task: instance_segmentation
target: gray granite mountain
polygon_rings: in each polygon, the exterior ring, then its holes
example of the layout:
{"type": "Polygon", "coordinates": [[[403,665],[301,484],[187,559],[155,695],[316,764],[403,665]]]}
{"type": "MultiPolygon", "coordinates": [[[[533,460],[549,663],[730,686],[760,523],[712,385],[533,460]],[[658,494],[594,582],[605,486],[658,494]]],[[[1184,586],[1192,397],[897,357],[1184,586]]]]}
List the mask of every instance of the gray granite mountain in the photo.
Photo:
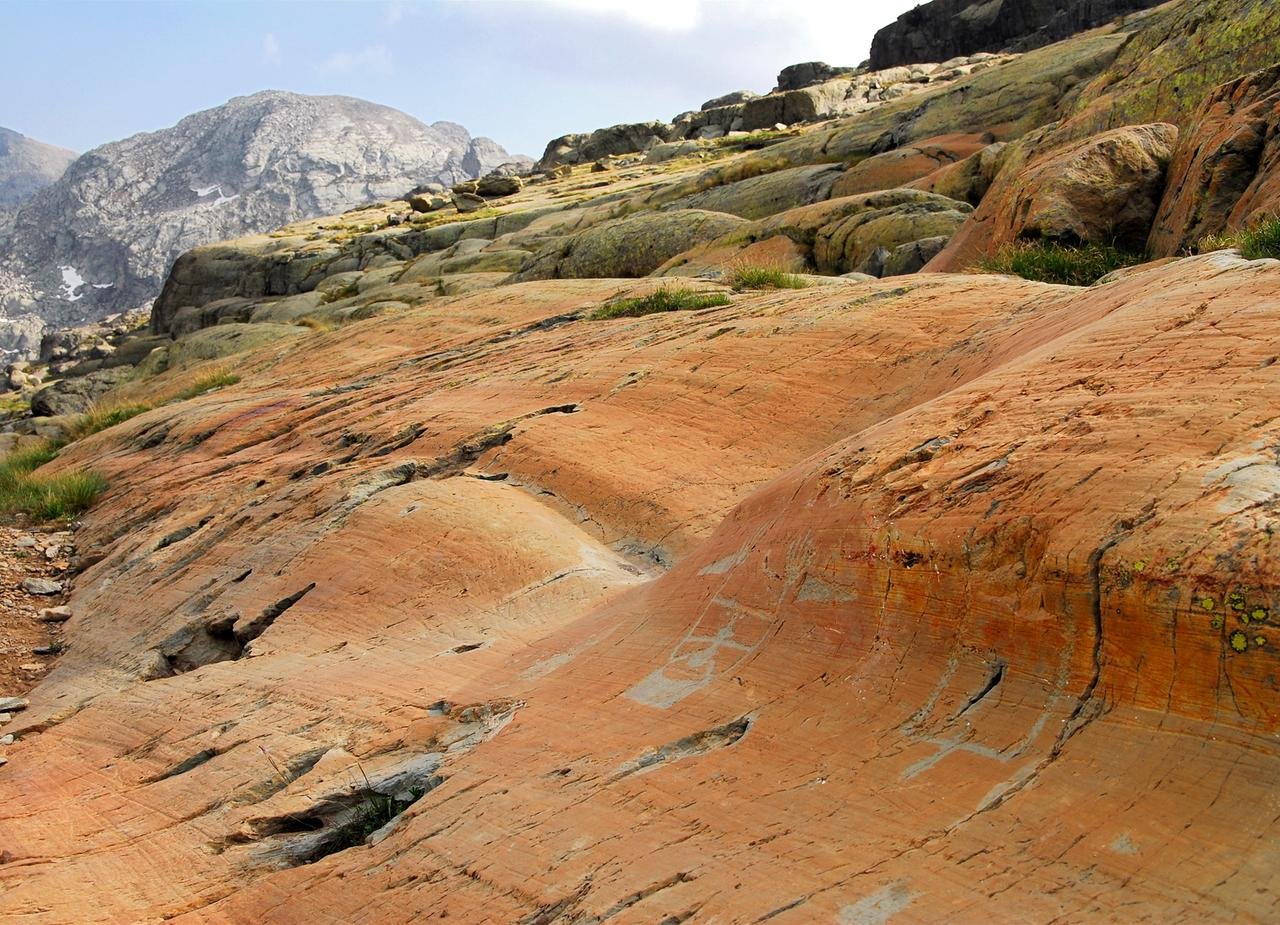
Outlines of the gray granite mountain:
{"type": "Polygon", "coordinates": [[[1166,0],[932,0],[916,7],[876,33],[872,45],[869,66],[877,70],[908,64],[942,61],[979,52],[1024,51],[1059,41],[1084,30],[1105,24],[1123,15],[1156,6],[1166,0]]]}
{"type": "Polygon", "coordinates": [[[0,126],[0,232],[19,205],[36,192],[57,180],[77,155],[72,151],[41,142],[9,129],[0,126]]]}
{"type": "Polygon", "coordinates": [[[7,235],[0,225],[0,350],[28,354],[35,350],[45,327],[67,327],[151,304],[176,256],[200,244],[268,230],[301,218],[337,213],[369,201],[391,198],[425,182],[453,183],[484,174],[513,157],[488,138],[474,138],[460,125],[443,121],[428,125],[394,109],[353,98],[265,91],[189,116],[169,128],[100,146],[73,160],[61,178],[25,199],[13,216],[7,235]]]}

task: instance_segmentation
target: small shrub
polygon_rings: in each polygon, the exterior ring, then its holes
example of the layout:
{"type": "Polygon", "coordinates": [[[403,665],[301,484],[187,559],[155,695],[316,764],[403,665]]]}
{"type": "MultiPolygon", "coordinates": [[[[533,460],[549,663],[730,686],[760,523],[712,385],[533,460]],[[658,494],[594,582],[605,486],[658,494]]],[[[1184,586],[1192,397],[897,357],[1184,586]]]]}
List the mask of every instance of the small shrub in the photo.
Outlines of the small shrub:
{"type": "Polygon", "coordinates": [[[980,261],[977,266],[978,271],[1018,276],[1035,281],[1080,286],[1089,286],[1113,271],[1140,263],[1144,259],[1141,255],[1125,252],[1109,245],[1088,244],[1076,247],[1046,242],[1026,242],[1005,247],[994,256],[980,261]]]}
{"type": "Polygon", "coordinates": [[[591,320],[639,317],[655,313],[688,310],[698,310],[731,304],[729,297],[724,292],[702,292],[684,288],[661,288],[646,296],[618,300],[607,303],[591,314],[591,320]]]}
{"type": "Polygon", "coordinates": [[[96,472],[72,471],[46,476],[35,471],[56,456],[57,446],[51,442],[10,453],[0,463],[0,514],[11,516],[21,514],[36,522],[42,522],[69,519],[89,508],[106,487],[105,480],[96,472]]]}
{"type": "Polygon", "coordinates": [[[738,268],[730,278],[730,285],[737,290],[780,289],[801,289],[808,288],[810,283],[802,277],[777,268],[758,266],[738,268]]]}
{"type": "Polygon", "coordinates": [[[1199,254],[1227,248],[1237,248],[1244,258],[1249,260],[1268,259],[1280,259],[1280,217],[1272,217],[1263,220],[1249,228],[1236,231],[1209,236],[1201,240],[1196,249],[1199,254]]]}
{"type": "Polygon", "coordinates": [[[336,326],[333,322],[311,316],[303,316],[296,319],[295,323],[318,333],[326,333],[335,330],[336,326]]]}

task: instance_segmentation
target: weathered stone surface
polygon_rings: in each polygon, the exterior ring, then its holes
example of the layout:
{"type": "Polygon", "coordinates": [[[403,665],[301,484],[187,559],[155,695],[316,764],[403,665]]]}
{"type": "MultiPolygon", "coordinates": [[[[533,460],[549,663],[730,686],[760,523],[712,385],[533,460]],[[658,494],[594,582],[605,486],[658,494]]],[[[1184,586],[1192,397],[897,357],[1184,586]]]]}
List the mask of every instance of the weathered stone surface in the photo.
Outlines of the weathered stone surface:
{"type": "Polygon", "coordinates": [[[738,228],[722,238],[699,245],[670,259],[655,275],[717,275],[741,266],[777,267],[792,272],[834,272],[843,260],[827,239],[821,261],[814,252],[817,239],[830,236],[842,222],[857,216],[857,223],[870,225],[863,236],[868,246],[859,251],[859,263],[879,247],[891,250],[903,242],[904,232],[911,241],[912,217],[935,216],[916,226],[927,230],[952,229],[972,210],[966,205],[929,192],[905,189],[896,189],[831,199],[783,212],[738,228]]]}
{"type": "Polygon", "coordinates": [[[1009,49],[1022,51],[1056,42],[1084,30],[1105,24],[1122,15],[1158,5],[1161,0],[990,0],[930,0],[901,15],[897,21],[878,31],[872,41],[870,67],[879,69],[917,62],[940,61],[977,52],[1009,49]]]}
{"type": "Polygon", "coordinates": [[[1000,166],[1005,143],[994,143],[958,162],[943,166],[934,172],[905,184],[908,187],[928,191],[977,206],[990,188],[1000,166]]]}
{"type": "Polygon", "coordinates": [[[1269,447],[1276,442],[1276,267],[1217,255],[1138,270],[1113,283],[1081,291],[982,276],[937,276],[735,296],[728,308],[604,322],[565,319],[655,284],[584,280],[516,286],[315,337],[290,357],[248,359],[242,384],[167,410],[161,443],[148,445],[159,411],[68,449],[56,465],[101,464],[112,487],[80,537],[101,556],[76,584],[69,650],[18,717],[0,792],[9,863],[0,866],[0,915],[38,907],[45,921],[250,921],[275,908],[296,919],[516,922],[550,914],[658,922],[696,907],[707,920],[858,921],[884,912],[932,923],[974,908],[983,920],[1048,922],[1073,909],[1101,919],[1267,921],[1274,904],[1274,814],[1262,812],[1280,768],[1275,742],[1275,503],[1269,447]],[[313,858],[366,783],[440,778],[374,843],[313,858]],[[199,633],[224,632],[229,610],[259,627],[247,653],[188,671],[199,633]],[[397,553],[353,562],[351,550],[377,546],[397,553]],[[157,549],[161,539],[209,518],[185,539],[157,549]]]}
{"type": "Polygon", "coordinates": [[[1171,256],[1195,247],[1204,237],[1245,227],[1260,218],[1280,215],[1280,65],[1242,77],[1218,88],[1204,101],[1178,145],[1168,172],[1171,178],[1162,200],[1148,242],[1149,251],[1156,256],[1171,256]]]}
{"type": "Polygon", "coordinates": [[[925,238],[950,237],[967,218],[967,209],[962,212],[957,202],[916,202],[876,209],[863,209],[825,225],[817,231],[813,247],[813,259],[818,272],[838,275],[850,271],[860,271],[875,276],[884,275],[886,259],[899,247],[925,238]]]}
{"type": "Polygon", "coordinates": [[[744,220],[725,213],[693,209],[673,209],[666,211],[639,214],[598,225],[569,238],[549,244],[533,257],[515,276],[515,280],[646,276],[672,257],[698,243],[719,237],[744,224],[744,220]]]}
{"type": "Polygon", "coordinates": [[[1139,253],[1145,246],[1165,186],[1167,169],[1177,140],[1177,128],[1167,123],[1118,129],[1036,156],[1048,135],[1034,135],[1020,141],[980,206],[939,256],[928,265],[931,270],[947,271],[964,268],[981,256],[1019,240],[1050,240],[1072,245],[1083,243],[1111,244],[1139,253]]]}
{"type": "Polygon", "coordinates": [[[702,209],[731,214],[750,219],[757,219],[829,198],[835,183],[845,170],[842,165],[820,164],[776,171],[715,187],[675,201],[672,206],[687,209],[702,209]]]}
{"type": "MultiPolygon", "coordinates": [[[[926,139],[911,145],[873,156],[850,167],[837,181],[830,192],[833,198],[906,186],[966,159],[985,149],[994,139],[988,134],[974,134],[926,139]]],[[[950,196],[956,199],[968,199],[961,196],[950,196]]]]}

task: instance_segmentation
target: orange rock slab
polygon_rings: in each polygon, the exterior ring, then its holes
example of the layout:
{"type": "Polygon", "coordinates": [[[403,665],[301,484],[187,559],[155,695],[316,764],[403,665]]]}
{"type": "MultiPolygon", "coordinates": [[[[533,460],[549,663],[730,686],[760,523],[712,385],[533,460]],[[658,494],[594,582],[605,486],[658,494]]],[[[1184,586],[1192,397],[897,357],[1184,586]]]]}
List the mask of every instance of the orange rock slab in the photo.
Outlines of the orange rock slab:
{"type": "Polygon", "coordinates": [[[737,296],[727,308],[601,323],[580,316],[600,299],[649,285],[604,280],[516,286],[357,325],[255,358],[239,387],[133,419],[67,454],[108,467],[113,487],[82,535],[102,556],[76,581],[68,656],[33,696],[26,730],[0,775],[0,910],[30,921],[349,922],[594,922],[1268,921],[1276,905],[1276,611],[1279,269],[1218,254],[1151,267],[1086,291],[969,275],[737,296]],[[426,766],[440,780],[371,843],[300,860],[363,779],[426,766]],[[247,625],[314,581],[234,657],[166,676],[153,656],[215,613],[247,625]]]}

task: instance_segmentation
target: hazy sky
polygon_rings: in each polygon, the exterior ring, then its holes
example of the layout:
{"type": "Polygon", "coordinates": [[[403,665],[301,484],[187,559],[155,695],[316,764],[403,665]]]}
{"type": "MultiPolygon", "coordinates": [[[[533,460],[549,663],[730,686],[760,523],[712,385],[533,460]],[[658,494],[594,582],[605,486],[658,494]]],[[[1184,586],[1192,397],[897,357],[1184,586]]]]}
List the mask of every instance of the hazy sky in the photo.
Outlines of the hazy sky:
{"type": "Polygon", "coordinates": [[[0,3],[0,53],[5,69],[0,125],[80,152],[104,142],[171,125],[184,115],[266,88],[357,96],[402,110],[426,122],[447,119],[494,138],[512,151],[538,156],[552,136],[622,122],[671,117],[713,96],[736,89],[769,90],[780,67],[807,59],[854,66],[866,58],[872,34],[919,0],[802,0],[795,2],[752,0],[334,0],[240,0],[217,2],[10,0],[0,3]]]}

